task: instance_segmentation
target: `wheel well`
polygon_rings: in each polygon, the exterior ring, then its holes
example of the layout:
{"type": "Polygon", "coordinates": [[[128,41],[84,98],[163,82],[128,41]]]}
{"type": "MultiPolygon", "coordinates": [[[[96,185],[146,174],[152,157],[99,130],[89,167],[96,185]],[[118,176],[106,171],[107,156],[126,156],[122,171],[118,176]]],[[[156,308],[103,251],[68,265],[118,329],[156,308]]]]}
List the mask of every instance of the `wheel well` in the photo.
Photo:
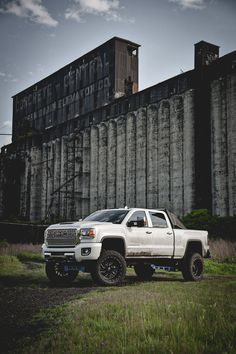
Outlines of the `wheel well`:
{"type": "Polygon", "coordinates": [[[118,252],[122,255],[125,256],[125,250],[124,241],[122,239],[118,238],[107,238],[103,240],[102,245],[102,250],[114,250],[118,252]]]}
{"type": "Polygon", "coordinates": [[[200,241],[191,241],[189,242],[188,243],[186,249],[185,255],[192,253],[199,253],[202,257],[202,245],[200,241]]]}

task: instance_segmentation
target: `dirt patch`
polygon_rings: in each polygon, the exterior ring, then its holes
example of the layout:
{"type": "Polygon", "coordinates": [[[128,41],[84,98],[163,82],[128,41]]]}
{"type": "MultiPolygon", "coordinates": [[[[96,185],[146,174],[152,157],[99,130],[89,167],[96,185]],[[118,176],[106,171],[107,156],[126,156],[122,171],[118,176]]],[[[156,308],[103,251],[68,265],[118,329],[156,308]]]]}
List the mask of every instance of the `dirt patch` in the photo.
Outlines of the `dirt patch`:
{"type": "Polygon", "coordinates": [[[48,288],[40,289],[18,288],[10,288],[0,289],[0,322],[1,344],[1,353],[18,353],[16,346],[18,340],[27,337],[35,336],[45,328],[46,324],[41,321],[34,321],[33,325],[29,323],[36,314],[42,309],[57,305],[62,304],[87,293],[94,289],[93,287],[84,287],[80,288],[76,287],[71,287],[67,288],[48,288]]]}

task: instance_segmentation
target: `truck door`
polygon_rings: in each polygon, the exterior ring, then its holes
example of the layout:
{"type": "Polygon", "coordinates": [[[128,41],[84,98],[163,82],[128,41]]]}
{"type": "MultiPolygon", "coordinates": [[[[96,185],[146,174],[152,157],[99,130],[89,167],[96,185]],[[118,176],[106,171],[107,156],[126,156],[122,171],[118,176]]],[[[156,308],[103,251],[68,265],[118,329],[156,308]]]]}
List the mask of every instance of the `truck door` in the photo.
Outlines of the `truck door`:
{"type": "Polygon", "coordinates": [[[148,213],[151,220],[151,226],[152,226],[150,230],[152,231],[152,255],[155,256],[171,256],[173,255],[174,247],[174,233],[170,223],[164,212],[158,211],[149,211],[148,213]]]}
{"type": "Polygon", "coordinates": [[[150,256],[152,251],[152,229],[148,226],[148,222],[147,215],[145,211],[139,210],[141,211],[136,211],[131,215],[126,224],[127,228],[127,256],[134,257],[141,256],[145,257],[146,256],[150,256]]]}

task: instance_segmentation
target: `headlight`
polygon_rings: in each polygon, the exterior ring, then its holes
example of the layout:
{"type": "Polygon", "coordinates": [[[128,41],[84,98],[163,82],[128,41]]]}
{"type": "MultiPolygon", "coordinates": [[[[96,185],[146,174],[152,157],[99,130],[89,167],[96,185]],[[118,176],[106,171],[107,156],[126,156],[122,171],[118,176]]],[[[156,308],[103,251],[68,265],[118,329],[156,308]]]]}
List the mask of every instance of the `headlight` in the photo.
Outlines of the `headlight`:
{"type": "Polygon", "coordinates": [[[47,246],[47,232],[48,234],[47,228],[44,232],[44,242],[47,246]]]}
{"type": "Polygon", "coordinates": [[[79,232],[80,239],[86,239],[86,238],[90,239],[94,238],[96,234],[95,233],[95,229],[91,228],[81,228],[79,232]]]}

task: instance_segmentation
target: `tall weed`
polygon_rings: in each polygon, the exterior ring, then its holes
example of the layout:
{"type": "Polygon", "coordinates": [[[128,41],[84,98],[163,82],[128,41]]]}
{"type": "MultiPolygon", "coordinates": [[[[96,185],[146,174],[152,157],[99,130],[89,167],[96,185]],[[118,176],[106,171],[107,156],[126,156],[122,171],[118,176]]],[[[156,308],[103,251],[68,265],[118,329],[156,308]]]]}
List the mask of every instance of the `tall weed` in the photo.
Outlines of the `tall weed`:
{"type": "Polygon", "coordinates": [[[29,252],[38,253],[38,255],[41,251],[41,245],[39,244],[10,244],[5,241],[1,241],[0,244],[0,255],[6,255],[15,256],[20,253],[25,252],[29,252]]]}

